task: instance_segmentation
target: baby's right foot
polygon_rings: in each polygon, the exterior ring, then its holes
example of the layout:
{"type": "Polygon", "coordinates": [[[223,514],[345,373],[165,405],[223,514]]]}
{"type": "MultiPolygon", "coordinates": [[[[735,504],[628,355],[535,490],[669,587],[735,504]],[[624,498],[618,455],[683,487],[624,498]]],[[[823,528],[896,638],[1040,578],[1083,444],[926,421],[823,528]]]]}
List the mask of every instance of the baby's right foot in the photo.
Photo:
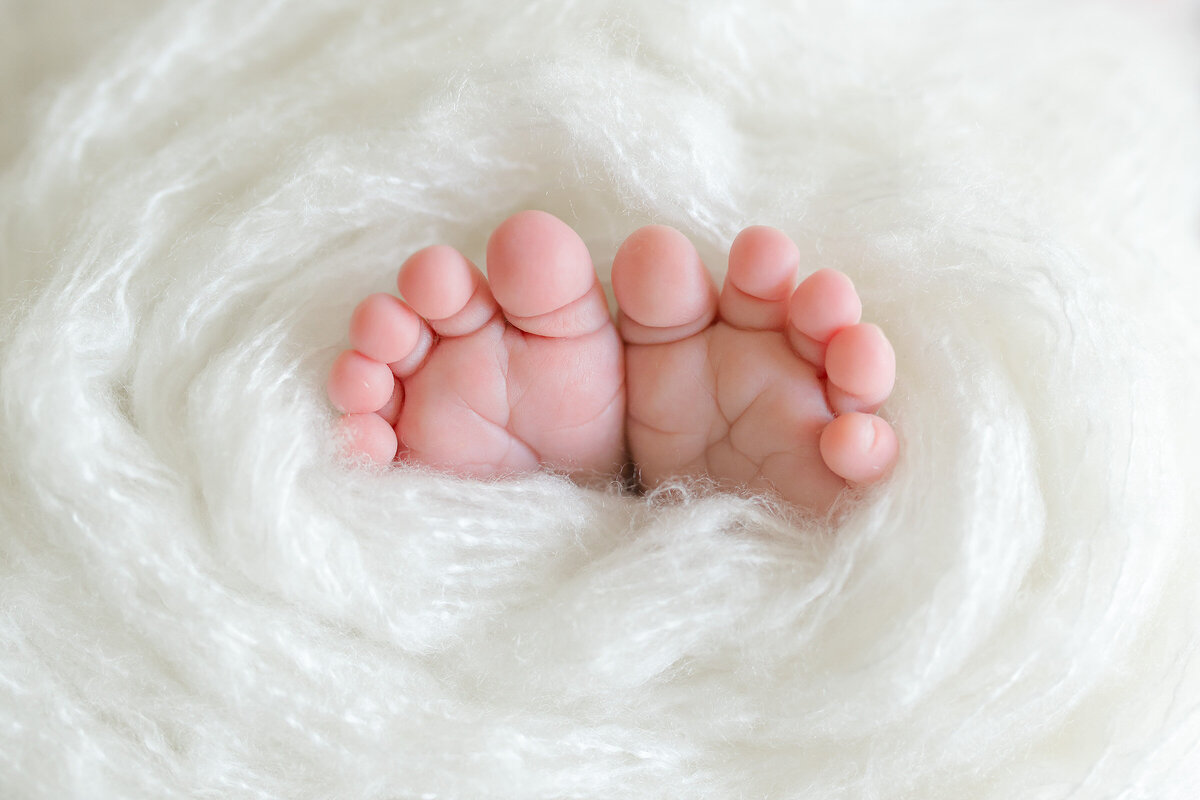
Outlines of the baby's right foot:
{"type": "Polygon", "coordinates": [[[476,478],[531,471],[543,464],[579,476],[617,473],[624,461],[624,354],[585,244],[566,224],[544,212],[526,211],[509,218],[491,235],[487,250],[488,280],[456,250],[438,245],[416,252],[401,268],[397,283],[408,305],[388,294],[371,295],[358,306],[352,318],[350,337],[354,349],[341,354],[332,367],[328,383],[329,399],[345,414],[340,423],[351,451],[385,463],[397,458],[476,478]]]}

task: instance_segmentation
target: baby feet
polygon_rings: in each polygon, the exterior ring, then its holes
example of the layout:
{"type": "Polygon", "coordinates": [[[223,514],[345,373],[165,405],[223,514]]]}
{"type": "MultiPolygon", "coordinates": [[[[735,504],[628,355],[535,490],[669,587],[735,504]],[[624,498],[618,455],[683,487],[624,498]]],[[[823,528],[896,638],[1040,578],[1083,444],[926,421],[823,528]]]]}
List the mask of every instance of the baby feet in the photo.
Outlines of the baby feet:
{"type": "Polygon", "coordinates": [[[624,390],[623,351],[585,244],[568,226],[546,212],[526,211],[509,218],[494,231],[487,246],[488,280],[463,256],[449,247],[435,246],[417,252],[399,269],[398,286],[408,305],[387,294],[370,295],[355,309],[350,326],[351,349],[341,354],[333,365],[327,386],[332,403],[345,414],[340,423],[350,449],[383,463],[396,457],[465,475],[482,477],[535,470],[542,464],[580,476],[612,473],[622,467],[624,451],[624,390]]]}
{"type": "Polygon", "coordinates": [[[621,312],[619,326],[626,345],[627,433],[630,454],[647,489],[675,476],[707,476],[727,487],[773,490],[793,505],[824,512],[848,483],[864,484],[879,479],[895,461],[898,443],[890,425],[873,414],[890,394],[895,376],[895,354],[879,327],[860,323],[861,303],[849,279],[835,270],[821,269],[796,287],[799,256],[796,246],[780,231],[762,226],[745,229],[732,244],[726,281],[719,295],[691,242],[672,228],[651,225],[632,234],[620,248],[613,263],[613,286],[621,312]]]}
{"type": "Polygon", "coordinates": [[[727,487],[773,490],[796,506],[823,512],[845,486],[878,480],[895,461],[898,444],[891,428],[873,413],[890,393],[895,371],[893,350],[877,326],[858,324],[862,305],[846,276],[822,269],[797,286],[798,251],[777,229],[750,227],[734,240],[726,283],[719,294],[690,241],[672,229],[654,225],[635,232],[620,248],[613,265],[613,286],[621,312],[618,338],[584,243],[565,224],[543,212],[521,212],[503,223],[492,235],[487,250],[488,280],[456,250],[438,246],[419,251],[402,266],[397,284],[408,305],[388,294],[371,295],[353,312],[350,335],[353,348],[335,360],[328,383],[330,399],[345,414],[340,422],[350,449],[381,462],[401,459],[478,477],[534,470],[543,464],[575,475],[612,474],[624,463],[626,444],[646,488],[677,476],[706,476],[727,487]]]}

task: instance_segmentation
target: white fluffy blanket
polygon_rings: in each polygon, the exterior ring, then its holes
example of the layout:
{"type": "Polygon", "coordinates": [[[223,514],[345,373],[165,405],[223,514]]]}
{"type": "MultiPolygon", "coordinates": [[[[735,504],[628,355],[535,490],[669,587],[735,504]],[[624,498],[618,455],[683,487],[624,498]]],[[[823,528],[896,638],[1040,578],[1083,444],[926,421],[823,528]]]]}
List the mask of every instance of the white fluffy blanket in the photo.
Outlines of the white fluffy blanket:
{"type": "Polygon", "coordinates": [[[6,2],[0,5],[0,271],[0,796],[7,798],[1132,798],[1194,800],[1200,781],[1200,479],[1197,362],[1200,351],[1200,30],[1195,3],[734,2],[267,2],[6,2]],[[336,460],[322,383],[358,298],[391,287],[396,266],[413,248],[444,241],[478,257],[491,227],[519,208],[548,209],[579,229],[605,276],[620,239],[650,220],[690,234],[715,273],[734,232],[750,222],[779,225],[799,242],[806,265],[846,270],[897,347],[900,380],[884,412],[901,434],[902,460],[888,484],[845,503],[840,523],[788,518],[765,502],[681,486],[651,498],[584,490],[550,474],[488,485],[402,469],[372,472],[336,460]]]}

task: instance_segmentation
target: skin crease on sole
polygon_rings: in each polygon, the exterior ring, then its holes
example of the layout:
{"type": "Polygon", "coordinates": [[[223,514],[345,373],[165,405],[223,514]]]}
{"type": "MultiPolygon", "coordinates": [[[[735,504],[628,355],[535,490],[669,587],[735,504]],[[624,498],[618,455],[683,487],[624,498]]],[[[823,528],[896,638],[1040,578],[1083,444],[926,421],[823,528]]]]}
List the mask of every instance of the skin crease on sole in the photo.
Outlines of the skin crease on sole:
{"type": "Polygon", "coordinates": [[[459,252],[439,244],[414,253],[401,268],[397,285],[404,300],[383,293],[366,297],[350,320],[351,347],[333,362],[327,386],[331,401],[343,414],[339,424],[348,452],[384,463],[399,459],[473,477],[501,476],[550,467],[580,479],[617,473],[629,453],[647,490],[675,477],[705,477],[730,490],[772,491],[797,508],[823,513],[847,485],[868,485],[884,476],[897,458],[896,434],[875,412],[889,395],[895,378],[895,354],[879,327],[861,322],[862,305],[850,280],[840,272],[822,268],[798,284],[799,250],[781,231],[761,226],[747,228],[733,241],[725,284],[719,291],[688,238],[664,225],[641,228],[624,241],[613,262],[613,287],[620,311],[614,327],[586,246],[568,226],[545,212],[526,211],[509,218],[492,233],[487,252],[487,279],[459,252]]]}

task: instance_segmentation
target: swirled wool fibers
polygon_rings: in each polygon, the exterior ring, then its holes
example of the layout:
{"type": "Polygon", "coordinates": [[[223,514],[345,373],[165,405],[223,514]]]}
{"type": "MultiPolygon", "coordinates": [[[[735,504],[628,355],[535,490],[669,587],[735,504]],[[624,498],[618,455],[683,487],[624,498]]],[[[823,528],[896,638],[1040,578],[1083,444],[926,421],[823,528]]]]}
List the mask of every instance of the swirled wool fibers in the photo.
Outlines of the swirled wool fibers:
{"type": "Polygon", "coordinates": [[[438,2],[8,2],[0,4],[0,797],[15,798],[829,798],[1194,800],[1200,784],[1200,384],[1200,11],[1194,3],[1018,2],[438,2]],[[373,469],[338,459],[323,383],[359,298],[394,288],[395,268],[416,248],[445,242],[478,261],[491,228],[524,207],[551,211],[579,231],[606,281],[617,244],[640,224],[662,222],[688,234],[718,277],[732,236],[747,224],[777,225],[799,244],[804,270],[833,266],[847,273],[897,350],[897,389],[882,411],[900,437],[900,461],[884,484],[845,497],[828,520],[796,516],[768,500],[679,483],[649,496],[577,486],[555,474],[471,482],[412,467],[373,469]]]}

